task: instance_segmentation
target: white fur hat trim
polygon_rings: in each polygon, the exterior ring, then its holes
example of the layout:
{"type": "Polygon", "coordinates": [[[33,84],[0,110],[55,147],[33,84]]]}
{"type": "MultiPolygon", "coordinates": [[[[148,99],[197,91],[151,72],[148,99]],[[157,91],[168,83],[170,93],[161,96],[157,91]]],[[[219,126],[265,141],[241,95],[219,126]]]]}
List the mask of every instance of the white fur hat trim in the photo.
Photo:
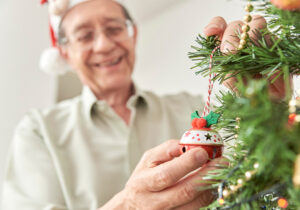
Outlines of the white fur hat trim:
{"type": "Polygon", "coordinates": [[[40,58],[40,62],[39,65],[42,71],[43,71],[50,74],[57,75],[61,75],[71,70],[70,66],[60,54],[58,49],[53,47],[51,47],[44,50],[40,58]]]}

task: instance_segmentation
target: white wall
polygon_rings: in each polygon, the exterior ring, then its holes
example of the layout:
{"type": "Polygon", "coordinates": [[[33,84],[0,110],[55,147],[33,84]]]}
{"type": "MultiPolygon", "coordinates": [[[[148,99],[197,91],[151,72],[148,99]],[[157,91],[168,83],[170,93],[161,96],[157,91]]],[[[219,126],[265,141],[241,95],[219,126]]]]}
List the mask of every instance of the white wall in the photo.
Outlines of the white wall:
{"type": "Polygon", "coordinates": [[[54,94],[54,84],[53,79],[38,70],[38,61],[40,53],[44,47],[48,45],[47,16],[45,10],[40,7],[39,0],[32,1],[22,1],[0,0],[0,26],[1,30],[0,37],[0,59],[1,63],[0,92],[1,99],[0,118],[0,188],[2,190],[2,184],[4,164],[14,128],[25,112],[34,107],[44,107],[50,104],[54,101],[53,92],[54,94]]]}
{"type": "Polygon", "coordinates": [[[213,16],[223,16],[229,21],[242,18],[244,14],[243,7],[245,2],[234,0],[230,1],[220,0],[211,0],[207,1],[201,0],[186,0],[178,3],[152,18],[144,21],[139,24],[139,31],[138,54],[137,63],[134,75],[140,86],[144,88],[151,89],[159,93],[176,92],[182,90],[186,90],[195,93],[207,93],[207,78],[204,78],[200,75],[195,77],[194,70],[190,70],[194,63],[189,60],[187,53],[191,51],[190,46],[195,44],[195,40],[198,33],[203,33],[203,29],[213,16]]]}

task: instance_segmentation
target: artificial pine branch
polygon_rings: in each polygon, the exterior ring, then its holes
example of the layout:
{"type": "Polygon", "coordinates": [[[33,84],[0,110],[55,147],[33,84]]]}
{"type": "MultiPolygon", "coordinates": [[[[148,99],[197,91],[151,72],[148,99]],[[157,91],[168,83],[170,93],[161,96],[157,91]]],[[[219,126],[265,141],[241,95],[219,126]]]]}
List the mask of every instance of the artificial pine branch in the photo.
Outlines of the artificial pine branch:
{"type": "MultiPolygon", "coordinates": [[[[237,84],[238,94],[229,92],[220,92],[217,97],[221,105],[214,110],[221,115],[217,129],[227,132],[224,137],[228,150],[224,154],[230,163],[230,167],[221,167],[205,176],[204,181],[212,185],[205,189],[219,188],[221,191],[239,186],[226,197],[224,197],[225,202],[222,206],[217,200],[204,209],[278,209],[276,201],[280,197],[284,197],[288,200],[290,209],[300,208],[300,190],[293,185],[292,180],[295,158],[300,152],[300,123],[293,126],[288,125],[288,108],[287,101],[280,102],[272,100],[268,94],[269,77],[277,73],[272,82],[283,75],[288,86],[288,74],[300,74],[300,11],[283,11],[270,4],[268,0],[252,0],[256,5],[257,11],[262,12],[268,21],[268,30],[255,32],[258,41],[249,41],[246,47],[234,54],[229,52],[225,54],[218,50],[214,53],[212,69],[209,69],[210,56],[212,52],[220,43],[216,37],[204,37],[199,35],[196,40],[197,46],[192,46],[193,52],[189,52],[189,57],[196,63],[192,68],[196,73],[206,76],[212,73],[216,73],[215,81],[222,82],[231,77],[235,77],[239,80],[237,84]],[[264,76],[260,81],[253,80],[254,74],[260,74],[264,76]],[[271,37],[273,43],[271,46],[264,38],[265,34],[271,37]],[[245,174],[253,171],[252,177],[246,179],[245,174]],[[255,163],[259,163],[259,168],[254,170],[255,163]],[[243,78],[247,78],[248,84],[243,83],[243,78]],[[238,179],[242,179],[242,184],[238,184],[238,179]],[[240,121],[235,120],[238,116],[240,121]]],[[[223,196],[219,191],[219,198],[223,196]]]]}

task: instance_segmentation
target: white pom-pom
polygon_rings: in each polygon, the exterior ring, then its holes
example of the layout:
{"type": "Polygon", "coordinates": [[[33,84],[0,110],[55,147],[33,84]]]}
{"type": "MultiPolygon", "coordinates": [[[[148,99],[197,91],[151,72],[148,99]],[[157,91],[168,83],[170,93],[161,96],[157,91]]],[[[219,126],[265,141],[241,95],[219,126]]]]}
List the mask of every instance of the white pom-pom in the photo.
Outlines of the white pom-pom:
{"type": "Polygon", "coordinates": [[[65,73],[71,70],[71,69],[67,62],[61,56],[58,49],[53,47],[45,49],[41,56],[39,65],[41,69],[42,70],[47,73],[54,75],[60,75],[65,73]]]}
{"type": "Polygon", "coordinates": [[[53,0],[49,1],[49,13],[52,15],[58,16],[62,16],[66,11],[68,8],[69,4],[69,0],[53,0]]]}

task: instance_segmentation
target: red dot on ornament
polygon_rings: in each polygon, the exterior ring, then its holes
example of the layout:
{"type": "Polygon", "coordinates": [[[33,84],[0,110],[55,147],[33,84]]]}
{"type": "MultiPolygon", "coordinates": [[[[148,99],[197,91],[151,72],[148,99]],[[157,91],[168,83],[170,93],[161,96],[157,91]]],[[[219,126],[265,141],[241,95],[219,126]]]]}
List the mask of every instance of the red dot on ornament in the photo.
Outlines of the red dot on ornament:
{"type": "Polygon", "coordinates": [[[200,138],[196,139],[199,141],[200,141],[200,138]]]}
{"type": "Polygon", "coordinates": [[[217,142],[215,139],[214,142],[217,142]]]}
{"type": "Polygon", "coordinates": [[[279,198],[277,202],[279,207],[282,208],[287,208],[288,207],[288,203],[286,199],[284,198],[280,198],[280,200],[279,198]]]}
{"type": "Polygon", "coordinates": [[[218,138],[218,141],[220,141],[220,138],[218,138]]]}
{"type": "Polygon", "coordinates": [[[192,137],[192,139],[195,139],[195,137],[192,137]]]}
{"type": "Polygon", "coordinates": [[[216,135],[213,136],[216,138],[216,135]]]}
{"type": "Polygon", "coordinates": [[[199,136],[199,134],[196,135],[199,136]]]}

